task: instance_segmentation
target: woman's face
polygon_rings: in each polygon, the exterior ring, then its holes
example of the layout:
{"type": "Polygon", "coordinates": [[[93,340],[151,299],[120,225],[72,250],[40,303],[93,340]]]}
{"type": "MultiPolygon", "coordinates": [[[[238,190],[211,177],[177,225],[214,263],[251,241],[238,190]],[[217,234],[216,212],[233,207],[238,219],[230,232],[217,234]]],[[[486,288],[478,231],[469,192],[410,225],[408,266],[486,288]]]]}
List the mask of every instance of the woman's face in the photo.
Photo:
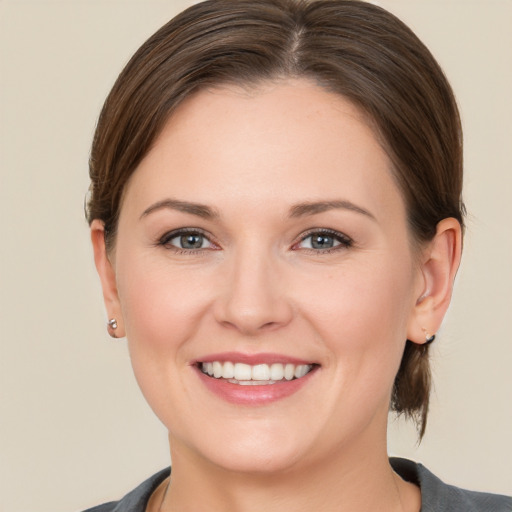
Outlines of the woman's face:
{"type": "Polygon", "coordinates": [[[385,433],[390,393],[424,281],[412,254],[403,199],[393,179],[388,158],[359,111],[346,100],[304,80],[268,84],[251,91],[228,87],[198,93],[179,107],[127,185],[120,215],[116,247],[111,257],[116,280],[117,292],[135,375],[149,404],[169,430],[173,459],[191,457],[238,471],[271,471],[334,460],[380,444],[385,451],[385,433]]]}

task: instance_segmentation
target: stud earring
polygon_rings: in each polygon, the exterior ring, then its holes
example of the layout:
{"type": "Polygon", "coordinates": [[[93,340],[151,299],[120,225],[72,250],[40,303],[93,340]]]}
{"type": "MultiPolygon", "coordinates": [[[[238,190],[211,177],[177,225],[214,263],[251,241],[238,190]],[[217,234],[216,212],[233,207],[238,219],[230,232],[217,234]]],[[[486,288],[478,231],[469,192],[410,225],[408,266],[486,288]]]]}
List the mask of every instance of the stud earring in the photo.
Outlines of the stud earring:
{"type": "Polygon", "coordinates": [[[425,336],[425,344],[428,345],[435,341],[436,336],[435,334],[429,335],[426,331],[425,336]]]}
{"type": "Polygon", "coordinates": [[[434,334],[430,335],[426,329],[426,328],[423,327],[422,330],[425,334],[425,345],[428,345],[434,342],[436,335],[434,334]]]}
{"type": "Polygon", "coordinates": [[[117,338],[114,331],[117,329],[118,325],[117,321],[114,317],[107,322],[107,329],[109,333],[109,335],[113,338],[117,338]]]}

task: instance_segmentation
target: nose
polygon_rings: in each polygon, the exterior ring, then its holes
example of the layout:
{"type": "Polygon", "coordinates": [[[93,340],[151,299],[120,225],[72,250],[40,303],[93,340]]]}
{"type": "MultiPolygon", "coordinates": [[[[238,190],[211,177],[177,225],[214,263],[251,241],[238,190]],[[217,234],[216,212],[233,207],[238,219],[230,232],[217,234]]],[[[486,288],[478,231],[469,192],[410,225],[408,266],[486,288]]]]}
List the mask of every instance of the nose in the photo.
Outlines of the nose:
{"type": "Polygon", "coordinates": [[[216,320],[225,327],[235,329],[246,336],[253,336],[285,326],[289,323],[293,315],[292,305],[287,294],[285,274],[279,264],[276,257],[262,251],[256,251],[247,250],[234,256],[224,263],[226,267],[222,277],[222,282],[214,309],[216,320]]]}

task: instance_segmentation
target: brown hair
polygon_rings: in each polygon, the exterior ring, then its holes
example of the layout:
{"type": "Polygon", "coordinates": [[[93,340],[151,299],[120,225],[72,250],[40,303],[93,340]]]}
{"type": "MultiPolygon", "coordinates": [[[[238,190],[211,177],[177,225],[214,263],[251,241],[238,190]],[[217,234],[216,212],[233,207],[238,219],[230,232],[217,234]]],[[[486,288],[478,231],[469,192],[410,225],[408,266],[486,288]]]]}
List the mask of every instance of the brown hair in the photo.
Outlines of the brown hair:
{"type": "MultiPolygon", "coordinates": [[[[90,157],[91,192],[87,207],[87,220],[99,219],[104,222],[107,248],[113,247],[123,191],[131,175],[149,150],[169,117],[181,102],[197,90],[229,83],[251,86],[265,80],[302,77],[312,79],[321,86],[350,100],[366,114],[393,164],[394,176],[405,200],[412,239],[418,244],[434,237],[437,223],[444,218],[454,217],[463,225],[464,208],[461,197],[462,181],[462,137],[459,115],[452,91],[441,69],[429,51],[406,25],[382,8],[357,0],[208,0],[188,8],[160,29],[141,46],[120,74],[102,109],[95,134],[90,157]]],[[[427,345],[418,345],[408,340],[394,385],[391,408],[416,420],[421,438],[425,429],[430,389],[430,372],[427,345]]]]}

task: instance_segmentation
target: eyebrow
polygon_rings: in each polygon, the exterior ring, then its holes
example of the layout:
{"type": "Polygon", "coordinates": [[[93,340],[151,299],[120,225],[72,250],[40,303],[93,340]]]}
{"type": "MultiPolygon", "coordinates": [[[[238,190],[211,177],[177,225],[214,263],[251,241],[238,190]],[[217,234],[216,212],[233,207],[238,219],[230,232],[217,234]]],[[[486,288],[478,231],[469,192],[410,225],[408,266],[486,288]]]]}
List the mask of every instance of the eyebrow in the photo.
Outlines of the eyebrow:
{"type": "Polygon", "coordinates": [[[208,219],[218,218],[219,214],[216,210],[206,205],[198,203],[171,199],[164,199],[153,204],[144,210],[140,217],[141,219],[146,216],[156,211],[163,209],[171,209],[208,219]]]}
{"type": "Polygon", "coordinates": [[[340,209],[352,211],[366,216],[375,221],[377,220],[374,215],[369,211],[346,200],[334,200],[330,201],[310,202],[295,204],[290,210],[290,217],[295,218],[313,215],[335,209],[340,209]]]}
{"type": "MultiPolygon", "coordinates": [[[[290,210],[289,217],[296,218],[318,214],[327,211],[335,209],[342,209],[352,211],[366,216],[376,221],[375,216],[368,211],[347,200],[334,200],[330,201],[310,202],[296,204],[290,210]]],[[[163,209],[171,209],[208,219],[220,218],[219,213],[214,209],[204,204],[173,199],[165,199],[155,203],[144,210],[140,217],[140,219],[156,211],[163,209]]]]}

